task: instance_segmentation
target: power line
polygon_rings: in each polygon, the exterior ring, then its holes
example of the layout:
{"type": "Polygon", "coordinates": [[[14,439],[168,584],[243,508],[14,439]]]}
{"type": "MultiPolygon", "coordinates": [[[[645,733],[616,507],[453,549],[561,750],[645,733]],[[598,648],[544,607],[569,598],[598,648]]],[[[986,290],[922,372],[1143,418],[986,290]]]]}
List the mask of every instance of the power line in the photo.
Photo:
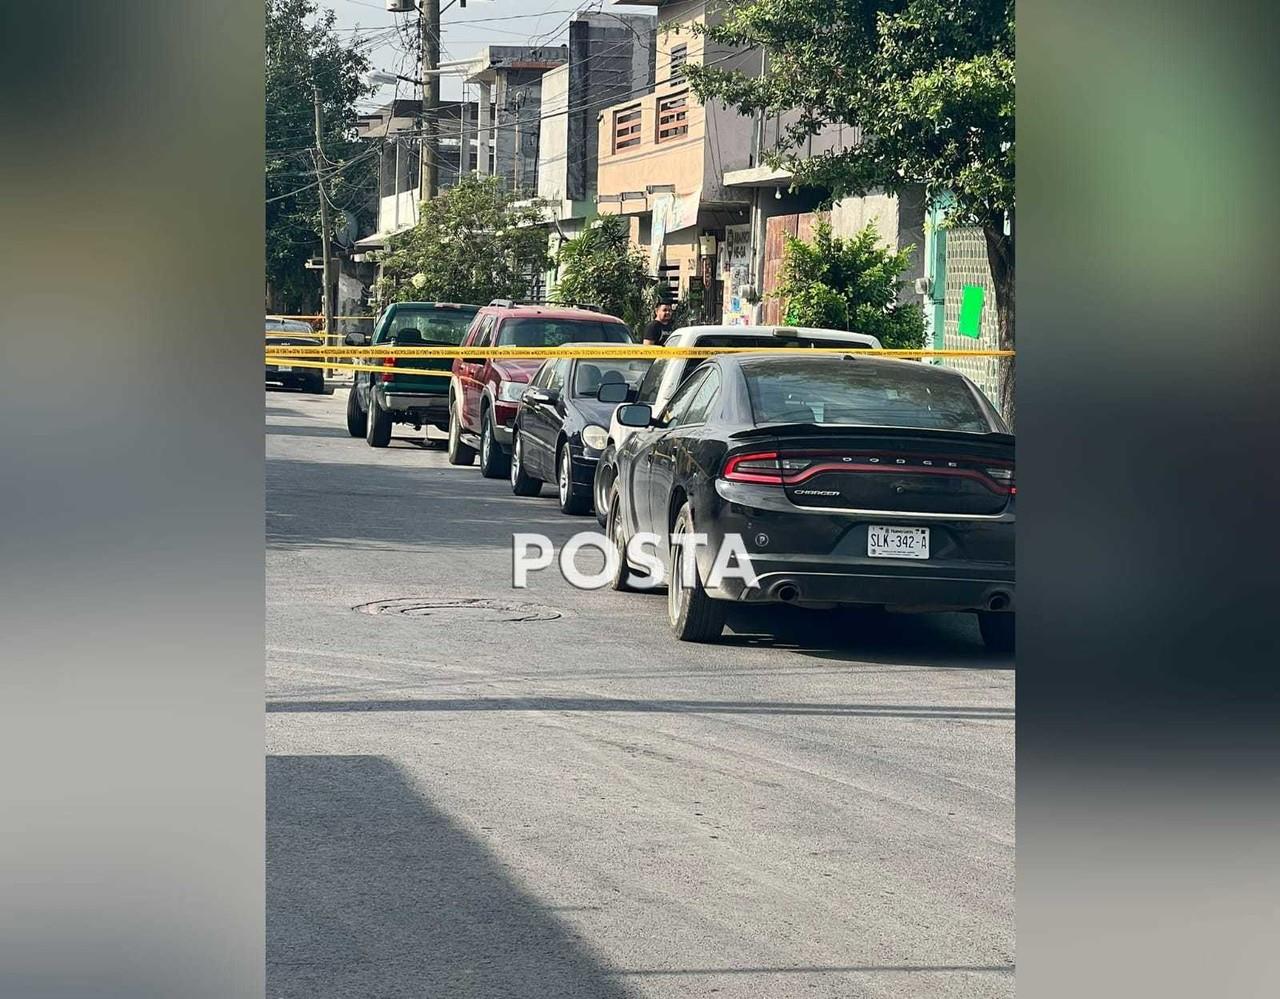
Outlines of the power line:
{"type": "MultiPolygon", "coordinates": [[[[477,132],[492,131],[502,128],[510,128],[519,124],[528,124],[542,121],[579,111],[607,107],[612,103],[619,103],[636,96],[646,95],[654,91],[654,86],[648,85],[633,89],[625,93],[613,95],[607,98],[600,98],[564,108],[535,117],[504,122],[500,125],[495,124],[488,129],[477,128],[477,132]]],[[[703,64],[704,67],[711,67],[738,57],[754,48],[752,47],[737,50],[710,62],[703,64]]],[[[425,133],[413,131],[404,131],[397,134],[403,137],[419,136],[425,133]]]]}
{"type": "Polygon", "coordinates": [[[372,147],[356,157],[336,167],[327,174],[304,186],[281,195],[266,199],[266,204],[268,204],[285,199],[319,186],[320,184],[341,174],[351,167],[373,155],[377,151],[377,147],[372,147]]]}

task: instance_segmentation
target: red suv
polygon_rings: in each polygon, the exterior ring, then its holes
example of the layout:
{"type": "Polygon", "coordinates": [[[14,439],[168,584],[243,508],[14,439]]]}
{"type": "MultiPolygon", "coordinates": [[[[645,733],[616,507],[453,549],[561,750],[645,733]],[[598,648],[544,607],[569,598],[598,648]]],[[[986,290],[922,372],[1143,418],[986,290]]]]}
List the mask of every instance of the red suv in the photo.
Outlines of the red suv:
{"type": "MultiPolygon", "coordinates": [[[[503,359],[499,360],[456,358],[453,363],[450,388],[448,458],[452,465],[471,465],[479,451],[482,474],[493,479],[508,475],[513,423],[521,396],[542,363],[539,359],[503,359]]],[[[462,342],[462,347],[555,347],[575,343],[633,343],[629,329],[621,319],[586,309],[522,304],[497,299],[479,311],[462,342]]]]}

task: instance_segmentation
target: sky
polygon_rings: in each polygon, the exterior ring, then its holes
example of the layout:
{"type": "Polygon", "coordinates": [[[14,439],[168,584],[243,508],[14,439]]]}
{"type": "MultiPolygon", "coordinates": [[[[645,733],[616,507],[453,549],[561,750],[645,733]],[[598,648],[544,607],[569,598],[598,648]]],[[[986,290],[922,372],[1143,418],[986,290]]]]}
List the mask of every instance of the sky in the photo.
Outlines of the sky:
{"type": "MultiPolygon", "coordinates": [[[[442,62],[469,57],[483,46],[493,44],[563,44],[567,38],[567,23],[577,10],[602,8],[619,12],[654,12],[652,7],[615,7],[611,0],[468,0],[465,11],[456,3],[442,14],[442,62]]],[[[404,39],[394,30],[398,22],[405,35],[411,37],[416,30],[417,15],[387,13],[385,0],[318,0],[318,6],[332,8],[337,14],[337,25],[342,38],[365,37],[374,42],[367,49],[373,68],[416,77],[416,58],[406,51],[404,39]]],[[[444,76],[441,85],[441,98],[457,100],[463,95],[459,77],[444,76]]],[[[389,102],[396,94],[396,87],[382,86],[362,108],[368,109],[389,102]]],[[[398,93],[401,98],[414,96],[412,84],[403,83],[398,93]]],[[[448,6],[451,0],[442,0],[442,6],[448,6]]]]}

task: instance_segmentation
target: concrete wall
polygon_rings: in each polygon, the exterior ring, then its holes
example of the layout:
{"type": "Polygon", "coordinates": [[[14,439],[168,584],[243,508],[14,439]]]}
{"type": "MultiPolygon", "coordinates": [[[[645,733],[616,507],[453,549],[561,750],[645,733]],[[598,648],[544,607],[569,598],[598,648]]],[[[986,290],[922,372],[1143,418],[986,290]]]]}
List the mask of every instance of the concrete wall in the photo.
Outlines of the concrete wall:
{"type": "Polygon", "coordinates": [[[499,70],[495,90],[496,123],[495,140],[495,172],[511,189],[533,195],[537,190],[538,149],[542,110],[541,99],[541,78],[544,72],[539,69],[499,70]]]}
{"type": "Polygon", "coordinates": [[[568,198],[569,119],[566,113],[569,107],[570,81],[570,64],[549,71],[542,76],[541,103],[543,119],[540,125],[537,195],[541,198],[560,203],[568,198]]]}
{"type": "Polygon", "coordinates": [[[626,191],[643,191],[649,184],[673,184],[677,195],[686,197],[701,191],[707,159],[704,147],[705,115],[701,105],[690,105],[688,119],[689,130],[687,136],[660,144],[656,143],[658,95],[651,94],[607,108],[599,122],[599,165],[598,188],[600,194],[616,194],[626,191]],[[641,108],[641,143],[634,147],[613,153],[614,115],[631,107],[641,108]]]}
{"type": "Polygon", "coordinates": [[[418,220],[418,190],[415,186],[412,190],[401,191],[398,195],[385,197],[380,200],[377,232],[389,233],[405,227],[415,225],[418,220]]]}
{"type": "Polygon", "coordinates": [[[753,156],[754,144],[752,119],[713,101],[705,107],[706,129],[702,198],[705,203],[746,202],[750,200],[749,192],[724,187],[723,181],[726,173],[750,167],[753,156]]]}
{"type": "MultiPolygon", "coordinates": [[[[994,286],[987,257],[985,237],[980,227],[969,226],[945,230],[941,234],[945,249],[945,274],[943,284],[944,322],[940,337],[935,330],[934,346],[939,349],[956,350],[994,350],[999,348],[994,286]],[[982,287],[986,295],[977,339],[963,336],[958,333],[960,309],[964,287],[973,285],[982,287]]],[[[994,404],[998,402],[999,396],[998,358],[989,357],[953,357],[940,359],[939,364],[957,369],[972,379],[994,404]]]]}
{"type": "Polygon", "coordinates": [[[593,198],[597,190],[597,169],[599,145],[598,119],[604,107],[637,96],[654,85],[656,19],[647,15],[586,14],[578,16],[570,24],[569,49],[569,85],[567,125],[567,145],[570,152],[567,162],[567,199],[581,201],[593,198]]]}
{"type": "Polygon", "coordinates": [[[914,292],[914,279],[925,276],[926,268],[925,237],[925,201],[922,189],[914,189],[899,196],[887,194],[876,194],[842,199],[834,204],[831,211],[831,222],[834,235],[844,238],[851,237],[868,224],[874,222],[880,235],[882,245],[890,249],[899,250],[906,246],[913,247],[912,266],[902,277],[906,283],[900,295],[900,301],[922,303],[922,298],[914,292]]]}

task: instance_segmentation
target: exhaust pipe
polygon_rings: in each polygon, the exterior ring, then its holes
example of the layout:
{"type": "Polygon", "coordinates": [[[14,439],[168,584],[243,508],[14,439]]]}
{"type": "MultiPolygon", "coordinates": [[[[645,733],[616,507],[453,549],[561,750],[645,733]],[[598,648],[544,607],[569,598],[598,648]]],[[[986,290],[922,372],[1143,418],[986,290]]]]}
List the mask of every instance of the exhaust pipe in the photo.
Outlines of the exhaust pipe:
{"type": "Polygon", "coordinates": [[[799,588],[793,583],[785,582],[778,585],[774,591],[774,596],[781,601],[787,603],[793,603],[800,595],[799,588]]]}
{"type": "Polygon", "coordinates": [[[987,606],[990,611],[1002,611],[1009,607],[1011,602],[1007,593],[994,593],[988,600],[987,606]]]}

